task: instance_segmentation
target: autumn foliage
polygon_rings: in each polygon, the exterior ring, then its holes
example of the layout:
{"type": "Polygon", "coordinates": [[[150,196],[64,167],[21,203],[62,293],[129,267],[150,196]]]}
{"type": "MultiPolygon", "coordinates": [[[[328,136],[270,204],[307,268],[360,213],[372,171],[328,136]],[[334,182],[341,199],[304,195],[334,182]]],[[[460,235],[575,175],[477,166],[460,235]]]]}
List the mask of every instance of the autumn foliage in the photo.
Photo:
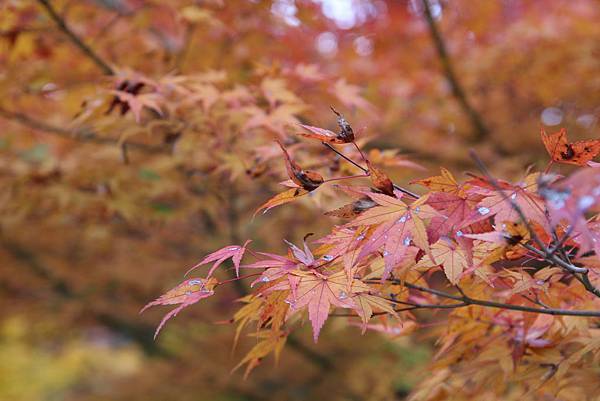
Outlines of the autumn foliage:
{"type": "Polygon", "coordinates": [[[157,1],[135,0],[84,2],[39,0],[35,2],[10,1],[0,6],[0,153],[0,297],[0,355],[9,362],[0,371],[0,398],[90,400],[234,399],[507,400],[596,400],[600,391],[600,147],[597,124],[600,8],[594,1],[371,1],[157,1]]]}

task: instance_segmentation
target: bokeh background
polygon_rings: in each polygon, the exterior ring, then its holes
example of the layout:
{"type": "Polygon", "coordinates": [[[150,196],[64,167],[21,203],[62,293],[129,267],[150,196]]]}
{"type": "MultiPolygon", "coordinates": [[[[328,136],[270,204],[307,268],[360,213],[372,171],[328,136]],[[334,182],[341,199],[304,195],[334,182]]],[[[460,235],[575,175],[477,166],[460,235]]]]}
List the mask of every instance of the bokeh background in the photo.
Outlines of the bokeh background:
{"type": "Polygon", "coordinates": [[[294,144],[293,124],[299,121],[335,129],[329,105],[345,113],[374,157],[400,184],[435,173],[441,165],[459,175],[473,168],[467,153],[473,147],[498,175],[509,180],[522,177],[529,165],[543,166],[548,161],[539,138],[540,126],[552,131],[566,126],[570,139],[599,138],[600,95],[600,3],[595,0],[386,1],[376,0],[171,0],[125,0],[45,1],[5,0],[0,3],[0,339],[0,400],[65,400],[403,400],[425,375],[435,349],[432,339],[439,325],[436,318],[408,337],[391,338],[350,327],[345,319],[330,319],[317,345],[313,344],[308,328],[292,335],[277,365],[269,358],[244,381],[242,371],[231,372],[255,339],[244,337],[233,351],[234,328],[229,322],[246,287],[234,285],[210,299],[187,310],[169,324],[156,342],[151,337],[164,309],[137,315],[140,307],[180,281],[182,274],[209,251],[253,237],[256,249],[283,251],[282,237],[296,242],[309,232],[324,234],[334,222],[321,215],[337,201],[327,192],[252,220],[253,210],[276,192],[285,172],[271,139],[278,136],[297,148],[304,164],[331,174],[344,172],[338,161],[327,163],[320,148],[294,144]],[[135,113],[114,102],[115,89],[127,90],[142,82],[140,111],[135,113]]]}

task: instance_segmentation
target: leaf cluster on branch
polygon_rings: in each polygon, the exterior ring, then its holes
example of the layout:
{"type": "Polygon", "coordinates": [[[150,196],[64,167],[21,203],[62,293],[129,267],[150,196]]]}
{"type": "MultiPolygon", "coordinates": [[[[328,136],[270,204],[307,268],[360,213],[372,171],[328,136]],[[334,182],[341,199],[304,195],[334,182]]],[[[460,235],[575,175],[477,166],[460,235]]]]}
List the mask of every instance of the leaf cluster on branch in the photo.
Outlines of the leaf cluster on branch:
{"type": "MultiPolygon", "coordinates": [[[[522,364],[530,349],[544,348],[559,344],[556,332],[568,328],[565,317],[587,318],[598,322],[600,315],[600,276],[597,270],[600,266],[600,171],[591,160],[600,153],[600,140],[583,141],[574,145],[566,143],[564,130],[551,135],[542,132],[542,138],[554,162],[576,164],[580,168],[568,176],[545,172],[531,172],[517,184],[493,178],[474,151],[472,156],[481,171],[460,184],[447,169],[442,169],[441,175],[414,181],[426,190],[418,195],[394,184],[383,171],[373,166],[357,144],[347,121],[336,110],[341,134],[302,124],[309,133],[300,134],[319,141],[365,174],[325,179],[318,173],[302,170],[279,141],[290,181],[285,184],[294,188],[275,196],[258,209],[268,210],[315,191],[330,181],[370,177],[372,186],[337,186],[337,190],[354,198],[353,202],[329,214],[347,219],[345,223],[332,226],[331,234],[310,243],[305,236],[302,248],[288,242],[288,253],[284,255],[255,251],[245,246],[230,245],[209,255],[193,268],[215,262],[206,276],[186,281],[146,306],[177,303],[179,307],[166,315],[157,329],[156,335],[167,320],[185,307],[215,293],[213,289],[236,280],[253,279],[250,285],[255,291],[242,299],[246,304],[233,316],[238,332],[254,322],[260,340],[243,360],[247,365],[246,375],[270,352],[279,355],[285,339],[307,317],[312,327],[315,343],[329,315],[359,319],[363,331],[371,328],[387,332],[406,333],[417,326],[420,310],[449,310],[448,319],[465,318],[462,310],[490,322],[491,327],[505,327],[501,334],[508,342],[511,370],[522,364]],[[220,283],[211,274],[229,257],[233,260],[237,277],[220,283]],[[362,160],[353,160],[334,146],[340,143],[353,143],[362,160]],[[252,263],[240,263],[246,255],[254,259],[252,263]],[[565,149],[573,153],[565,156],[565,149]]],[[[459,339],[449,331],[439,339],[446,348],[459,339]]],[[[545,380],[563,371],[554,363],[545,380]]]]}

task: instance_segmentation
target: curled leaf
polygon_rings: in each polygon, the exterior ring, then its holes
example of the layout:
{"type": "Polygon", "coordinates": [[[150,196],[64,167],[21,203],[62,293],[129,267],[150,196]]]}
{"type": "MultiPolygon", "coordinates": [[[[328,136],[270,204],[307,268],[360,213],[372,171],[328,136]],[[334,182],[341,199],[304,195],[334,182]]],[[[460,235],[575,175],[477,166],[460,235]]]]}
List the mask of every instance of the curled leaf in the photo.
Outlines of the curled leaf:
{"type": "Polygon", "coordinates": [[[339,133],[335,133],[329,130],[308,125],[301,124],[299,125],[309,132],[300,134],[309,138],[317,139],[323,142],[341,144],[354,142],[355,136],[352,128],[344,117],[332,107],[331,110],[337,115],[337,123],[340,129],[339,133]]]}
{"type": "Polygon", "coordinates": [[[325,215],[330,216],[349,219],[354,218],[361,214],[362,212],[376,206],[378,204],[369,198],[363,198],[357,200],[354,202],[343,206],[337,209],[332,210],[325,213],[325,215]]]}
{"type": "Polygon", "coordinates": [[[297,163],[292,160],[287,151],[281,142],[277,141],[283,152],[286,165],[286,169],[291,180],[296,184],[309,192],[318,188],[324,181],[323,177],[318,173],[311,171],[303,170],[297,163]]]}
{"type": "Polygon", "coordinates": [[[371,164],[369,160],[367,160],[367,166],[369,170],[370,174],[371,180],[374,186],[383,193],[387,195],[395,197],[394,190],[394,186],[391,180],[383,171],[376,167],[371,164]]]}

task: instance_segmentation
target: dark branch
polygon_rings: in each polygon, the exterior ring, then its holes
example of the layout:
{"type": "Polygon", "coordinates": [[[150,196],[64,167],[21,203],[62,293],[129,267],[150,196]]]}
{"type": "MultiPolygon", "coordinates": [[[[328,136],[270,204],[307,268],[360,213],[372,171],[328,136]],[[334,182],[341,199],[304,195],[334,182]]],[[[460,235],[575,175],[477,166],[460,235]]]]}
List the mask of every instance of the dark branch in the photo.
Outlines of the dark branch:
{"type": "MultiPolygon", "coordinates": [[[[467,306],[476,305],[485,307],[534,313],[554,315],[567,316],[594,317],[600,317],[600,311],[596,310],[575,310],[565,309],[528,307],[528,306],[510,304],[473,298],[466,295],[461,296],[430,288],[421,286],[407,282],[393,279],[388,279],[396,284],[403,285],[408,288],[438,296],[444,298],[459,301],[459,303],[453,304],[447,304],[433,305],[428,304],[424,307],[432,309],[437,308],[442,309],[459,308],[467,306]]],[[[368,283],[378,284],[382,283],[380,279],[367,280],[368,283]]],[[[421,305],[415,304],[413,309],[418,309],[421,305]]]]}
{"type": "Polygon", "coordinates": [[[322,144],[344,159],[361,170],[366,174],[369,174],[369,170],[366,168],[360,165],[351,159],[340,152],[327,142],[322,142],[322,144]]]}
{"type": "Polygon", "coordinates": [[[51,4],[49,0],[37,0],[45,9],[48,14],[58,27],[73,43],[76,46],[107,75],[114,75],[115,71],[90,47],[86,44],[83,41],[67,24],[65,20],[61,17],[51,4]]]}
{"type": "MultiPolygon", "coordinates": [[[[360,165],[333,147],[333,146],[326,142],[322,142],[322,144],[344,159],[364,172],[367,176],[371,174],[368,169],[360,165]]],[[[398,184],[393,184],[393,188],[417,200],[419,197],[418,195],[404,188],[397,185],[398,184]]],[[[355,147],[359,150],[364,160],[366,160],[362,152],[356,143],[354,143],[355,147]]]]}
{"type": "MultiPolygon", "coordinates": [[[[118,145],[120,140],[111,138],[101,137],[89,129],[76,129],[70,130],[48,124],[42,121],[34,119],[24,113],[10,111],[0,108],[0,117],[17,122],[30,128],[67,139],[105,145],[118,145]]],[[[132,142],[127,142],[128,149],[134,149],[150,153],[168,153],[169,149],[164,146],[154,145],[132,142]]]]}
{"type": "MultiPolygon", "coordinates": [[[[73,289],[68,282],[54,274],[51,268],[43,263],[38,256],[20,244],[4,236],[0,236],[0,246],[17,261],[28,267],[32,273],[44,280],[49,284],[52,291],[66,302],[85,297],[85,295],[73,289]]],[[[116,315],[105,312],[92,309],[87,310],[98,322],[114,332],[119,333],[126,336],[139,345],[147,354],[157,356],[169,358],[175,356],[152,340],[152,335],[153,329],[148,325],[140,323],[134,323],[116,315]]]]}
{"type": "Polygon", "coordinates": [[[465,92],[457,79],[455,72],[444,41],[433,17],[429,4],[429,0],[422,0],[423,7],[425,18],[427,22],[432,39],[434,43],[447,80],[451,87],[452,93],[471,122],[475,131],[477,141],[482,141],[489,136],[489,130],[486,126],[481,116],[471,104],[465,92]]]}

